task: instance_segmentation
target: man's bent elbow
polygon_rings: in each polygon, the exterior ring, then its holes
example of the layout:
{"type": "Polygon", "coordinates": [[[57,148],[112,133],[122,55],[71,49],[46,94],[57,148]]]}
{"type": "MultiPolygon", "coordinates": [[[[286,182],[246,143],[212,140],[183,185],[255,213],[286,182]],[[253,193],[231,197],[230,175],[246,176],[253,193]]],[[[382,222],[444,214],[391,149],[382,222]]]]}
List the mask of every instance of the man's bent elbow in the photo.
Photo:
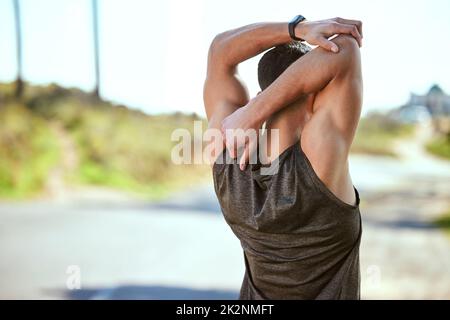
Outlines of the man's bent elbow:
{"type": "Polygon", "coordinates": [[[209,48],[209,55],[210,57],[214,57],[220,55],[226,49],[224,49],[226,41],[227,36],[226,32],[222,32],[222,33],[217,34],[212,41],[209,48]]]}

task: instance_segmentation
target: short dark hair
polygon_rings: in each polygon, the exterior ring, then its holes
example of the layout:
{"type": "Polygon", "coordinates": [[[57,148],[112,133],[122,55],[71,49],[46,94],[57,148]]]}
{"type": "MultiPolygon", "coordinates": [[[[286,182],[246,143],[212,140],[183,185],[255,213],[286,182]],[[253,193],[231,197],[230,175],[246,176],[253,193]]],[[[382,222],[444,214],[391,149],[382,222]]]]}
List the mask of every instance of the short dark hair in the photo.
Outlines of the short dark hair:
{"type": "Polygon", "coordinates": [[[261,90],[264,90],[282,74],[291,64],[311,50],[311,47],[301,42],[291,42],[286,44],[280,45],[273,48],[266,52],[261,58],[258,64],[258,80],[261,90]]]}

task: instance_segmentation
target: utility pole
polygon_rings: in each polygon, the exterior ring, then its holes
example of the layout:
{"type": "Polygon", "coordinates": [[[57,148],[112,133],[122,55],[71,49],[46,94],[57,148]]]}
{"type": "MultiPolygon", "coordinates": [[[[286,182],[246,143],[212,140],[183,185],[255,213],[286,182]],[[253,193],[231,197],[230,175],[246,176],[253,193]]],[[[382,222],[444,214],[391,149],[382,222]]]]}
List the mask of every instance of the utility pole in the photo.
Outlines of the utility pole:
{"type": "Polygon", "coordinates": [[[13,4],[15,20],[16,42],[16,49],[17,71],[17,75],[15,93],[16,98],[21,98],[23,93],[23,85],[24,87],[22,76],[23,69],[22,60],[22,40],[20,12],[20,7],[19,0],[13,0],[13,4]]]}
{"type": "Polygon", "coordinates": [[[99,37],[98,14],[98,1],[96,0],[92,0],[92,13],[93,29],[94,51],[94,56],[95,78],[95,82],[94,95],[98,98],[100,98],[100,61],[99,54],[100,56],[99,41],[99,37]]]}

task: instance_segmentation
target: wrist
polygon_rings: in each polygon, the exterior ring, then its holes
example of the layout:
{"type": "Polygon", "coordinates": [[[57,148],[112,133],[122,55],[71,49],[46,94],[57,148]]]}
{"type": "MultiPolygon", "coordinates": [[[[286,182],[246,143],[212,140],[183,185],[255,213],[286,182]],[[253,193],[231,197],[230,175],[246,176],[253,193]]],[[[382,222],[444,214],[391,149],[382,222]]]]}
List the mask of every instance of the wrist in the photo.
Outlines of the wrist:
{"type": "Polygon", "coordinates": [[[295,41],[304,41],[304,38],[298,36],[300,32],[298,31],[300,23],[306,20],[306,19],[304,16],[300,15],[296,15],[288,24],[288,31],[291,39],[295,41]]]}
{"type": "Polygon", "coordinates": [[[264,99],[262,99],[263,94],[265,93],[261,93],[255,97],[249,101],[249,102],[246,106],[248,110],[248,112],[253,115],[252,116],[255,121],[255,122],[262,123],[266,121],[271,115],[270,108],[268,108],[268,106],[266,102],[263,103],[264,99]]]}
{"type": "Polygon", "coordinates": [[[297,24],[294,30],[295,36],[300,39],[305,40],[305,39],[307,35],[307,28],[306,28],[308,23],[307,20],[303,20],[303,21],[297,24]]]}

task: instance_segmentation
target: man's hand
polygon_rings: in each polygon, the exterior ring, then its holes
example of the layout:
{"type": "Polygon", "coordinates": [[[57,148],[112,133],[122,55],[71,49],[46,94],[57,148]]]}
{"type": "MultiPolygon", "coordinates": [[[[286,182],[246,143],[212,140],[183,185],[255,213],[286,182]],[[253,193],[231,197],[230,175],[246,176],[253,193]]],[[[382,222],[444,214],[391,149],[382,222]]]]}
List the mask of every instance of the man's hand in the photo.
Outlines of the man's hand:
{"type": "Polygon", "coordinates": [[[238,148],[243,147],[245,142],[245,148],[239,160],[241,170],[244,169],[251,155],[256,149],[258,141],[259,131],[261,128],[264,121],[258,117],[258,113],[251,101],[247,105],[238,109],[222,121],[222,128],[221,128],[226,147],[229,151],[232,158],[237,158],[238,154],[238,148]],[[244,133],[249,133],[248,130],[253,130],[254,135],[250,134],[246,137],[252,136],[257,139],[236,139],[236,129],[242,129],[244,133]]]}
{"type": "Polygon", "coordinates": [[[340,50],[336,44],[329,40],[330,37],[337,34],[348,34],[353,36],[357,41],[360,47],[362,46],[362,23],[361,21],[338,18],[318,21],[307,21],[299,23],[296,27],[295,32],[296,36],[305,40],[312,45],[317,45],[327,50],[337,53],[340,50]]]}

